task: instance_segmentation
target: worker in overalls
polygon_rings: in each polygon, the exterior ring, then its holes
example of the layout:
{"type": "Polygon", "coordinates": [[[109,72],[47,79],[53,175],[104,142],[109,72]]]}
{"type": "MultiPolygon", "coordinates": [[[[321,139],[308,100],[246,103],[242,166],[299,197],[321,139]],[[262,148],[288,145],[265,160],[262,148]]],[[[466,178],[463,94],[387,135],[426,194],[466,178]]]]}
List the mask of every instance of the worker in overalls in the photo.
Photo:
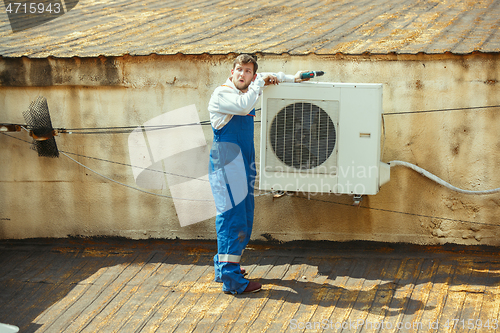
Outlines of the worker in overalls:
{"type": "Polygon", "coordinates": [[[231,71],[231,75],[223,85],[216,88],[211,97],[208,108],[214,136],[210,155],[209,178],[217,210],[216,223],[218,253],[214,256],[215,280],[223,283],[222,292],[236,294],[255,292],[261,290],[261,283],[247,280],[244,276],[245,270],[240,267],[240,261],[242,253],[250,239],[254,216],[254,185],[256,174],[254,140],[254,121],[255,111],[254,107],[265,86],[282,82],[300,82],[300,71],[294,76],[281,73],[274,74],[270,73],[257,74],[258,63],[252,56],[244,54],[236,58],[231,71]]]}

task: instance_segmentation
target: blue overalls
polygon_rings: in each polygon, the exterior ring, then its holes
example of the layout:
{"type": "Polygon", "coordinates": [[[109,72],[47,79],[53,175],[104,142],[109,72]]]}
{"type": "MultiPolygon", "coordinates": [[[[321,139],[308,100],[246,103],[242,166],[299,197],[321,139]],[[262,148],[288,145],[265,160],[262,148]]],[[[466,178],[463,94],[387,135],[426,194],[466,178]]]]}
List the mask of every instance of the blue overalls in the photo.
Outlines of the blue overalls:
{"type": "Polygon", "coordinates": [[[248,115],[242,116],[234,115],[228,123],[221,129],[213,129],[214,136],[212,148],[210,154],[209,178],[217,210],[216,222],[218,253],[214,256],[215,280],[223,283],[223,292],[242,293],[250,282],[241,275],[240,259],[243,251],[250,239],[253,224],[254,210],[254,186],[256,174],[254,139],[254,121],[255,109],[248,115]]]}

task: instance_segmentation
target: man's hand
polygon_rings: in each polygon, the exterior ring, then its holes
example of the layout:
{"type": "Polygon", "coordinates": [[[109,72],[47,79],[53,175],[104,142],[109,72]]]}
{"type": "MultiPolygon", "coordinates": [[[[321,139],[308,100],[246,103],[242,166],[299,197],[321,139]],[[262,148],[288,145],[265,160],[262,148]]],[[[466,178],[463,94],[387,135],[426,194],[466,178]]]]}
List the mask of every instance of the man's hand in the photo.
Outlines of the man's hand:
{"type": "Polygon", "coordinates": [[[272,85],[270,84],[278,85],[279,83],[278,78],[275,76],[271,74],[269,74],[265,76],[264,75],[263,79],[265,82],[265,86],[272,85]]]}
{"type": "Polygon", "coordinates": [[[304,81],[308,81],[311,79],[309,78],[305,79],[301,79],[300,76],[303,72],[304,73],[308,71],[298,71],[295,75],[294,77],[295,81],[295,83],[299,83],[304,81]]]}

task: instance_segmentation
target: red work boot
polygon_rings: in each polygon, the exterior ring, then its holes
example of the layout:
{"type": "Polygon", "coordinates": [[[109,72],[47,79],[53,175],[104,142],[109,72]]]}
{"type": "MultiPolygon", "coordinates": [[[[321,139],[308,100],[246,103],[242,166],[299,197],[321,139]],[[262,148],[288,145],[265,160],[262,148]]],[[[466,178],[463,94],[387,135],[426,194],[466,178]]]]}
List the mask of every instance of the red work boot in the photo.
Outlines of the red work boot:
{"type": "Polygon", "coordinates": [[[243,292],[244,293],[252,293],[257,292],[261,290],[262,286],[260,283],[254,281],[250,281],[246,288],[243,292]]]}
{"type": "MultiPolygon", "coordinates": [[[[249,283],[245,289],[242,293],[243,294],[249,293],[253,293],[257,292],[261,290],[262,286],[260,283],[252,281],[249,281],[249,283]]],[[[226,294],[232,294],[232,292],[228,291],[222,291],[226,294]]]]}

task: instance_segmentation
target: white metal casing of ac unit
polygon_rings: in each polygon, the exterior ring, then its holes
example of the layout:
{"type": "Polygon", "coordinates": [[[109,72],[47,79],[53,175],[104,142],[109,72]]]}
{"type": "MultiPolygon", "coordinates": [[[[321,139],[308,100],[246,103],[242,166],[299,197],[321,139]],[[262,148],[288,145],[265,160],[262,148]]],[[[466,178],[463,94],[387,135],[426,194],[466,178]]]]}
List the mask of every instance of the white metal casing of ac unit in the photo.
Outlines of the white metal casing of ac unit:
{"type": "Polygon", "coordinates": [[[390,180],[390,166],[380,161],[380,154],[382,107],[382,84],[348,83],[303,82],[303,83],[283,83],[279,85],[265,87],[261,102],[261,137],[259,179],[259,189],[264,190],[345,194],[370,195],[378,193],[380,186],[390,180]]]}

